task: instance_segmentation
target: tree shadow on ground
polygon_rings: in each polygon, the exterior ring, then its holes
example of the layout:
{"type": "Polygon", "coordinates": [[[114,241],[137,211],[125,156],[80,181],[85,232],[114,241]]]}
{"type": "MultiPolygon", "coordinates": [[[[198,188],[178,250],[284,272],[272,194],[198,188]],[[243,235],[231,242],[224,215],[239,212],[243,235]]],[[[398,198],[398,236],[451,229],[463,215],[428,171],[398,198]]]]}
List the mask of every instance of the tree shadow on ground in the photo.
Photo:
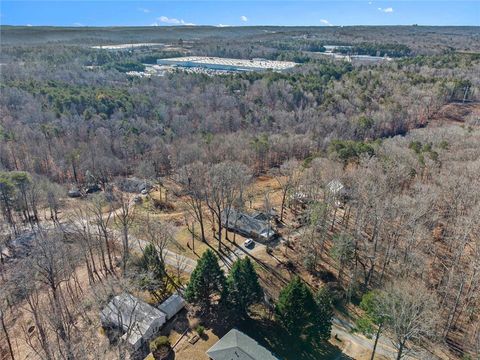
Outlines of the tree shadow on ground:
{"type": "Polygon", "coordinates": [[[271,351],[278,357],[285,360],[353,360],[353,359],[343,354],[339,348],[327,342],[322,342],[317,345],[295,337],[289,334],[277,323],[272,320],[261,318],[250,318],[243,321],[238,324],[238,329],[242,331],[254,339],[260,344],[271,351]]]}

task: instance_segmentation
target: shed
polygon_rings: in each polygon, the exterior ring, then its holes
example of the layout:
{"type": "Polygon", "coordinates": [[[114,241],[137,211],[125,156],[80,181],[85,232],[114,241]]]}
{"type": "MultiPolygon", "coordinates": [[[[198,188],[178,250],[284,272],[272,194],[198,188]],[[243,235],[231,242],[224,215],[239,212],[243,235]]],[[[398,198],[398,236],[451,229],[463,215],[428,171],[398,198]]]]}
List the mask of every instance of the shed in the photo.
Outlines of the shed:
{"type": "Polygon", "coordinates": [[[327,184],[327,188],[330,193],[335,196],[340,195],[343,191],[344,193],[345,188],[343,184],[343,183],[336,179],[334,179],[327,184]]]}
{"type": "Polygon", "coordinates": [[[174,316],[181,310],[183,309],[185,305],[185,301],[179,294],[175,293],[165,300],[162,304],[158,306],[159,310],[163,312],[166,316],[166,319],[169,320],[174,316]]]}
{"type": "Polygon", "coordinates": [[[103,309],[100,314],[102,325],[105,327],[118,329],[124,333],[122,339],[130,344],[133,350],[138,350],[141,346],[152,338],[160,329],[166,321],[166,314],[152,306],[127,293],[123,293],[114,297],[103,309]]]}
{"type": "Polygon", "coordinates": [[[348,199],[348,194],[347,190],[345,186],[340,180],[334,179],[328,183],[326,188],[327,192],[327,196],[332,200],[333,200],[336,206],[341,207],[348,199]]]}

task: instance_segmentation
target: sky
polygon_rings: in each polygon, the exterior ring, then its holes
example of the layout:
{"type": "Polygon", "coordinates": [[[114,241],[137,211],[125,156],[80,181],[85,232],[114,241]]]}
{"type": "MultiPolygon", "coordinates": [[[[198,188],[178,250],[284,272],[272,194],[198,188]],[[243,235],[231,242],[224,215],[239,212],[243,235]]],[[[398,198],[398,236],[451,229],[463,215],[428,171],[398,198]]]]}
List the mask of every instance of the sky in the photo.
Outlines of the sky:
{"type": "Polygon", "coordinates": [[[469,25],[480,26],[480,0],[428,0],[424,1],[410,0],[319,0],[299,1],[277,0],[244,1],[226,0],[206,1],[200,0],[140,1],[114,0],[69,0],[57,1],[29,0],[0,0],[0,25],[20,25],[35,26],[40,25],[63,26],[163,26],[200,25],[233,26],[276,25],[292,26],[389,25],[469,25]]]}

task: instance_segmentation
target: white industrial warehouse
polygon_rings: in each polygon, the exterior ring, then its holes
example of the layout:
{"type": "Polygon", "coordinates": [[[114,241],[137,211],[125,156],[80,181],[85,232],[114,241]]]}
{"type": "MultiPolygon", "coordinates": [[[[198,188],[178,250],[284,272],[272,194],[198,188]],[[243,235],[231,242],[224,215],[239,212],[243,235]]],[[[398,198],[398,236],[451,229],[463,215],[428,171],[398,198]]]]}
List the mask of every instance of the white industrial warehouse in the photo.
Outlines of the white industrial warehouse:
{"type": "Polygon", "coordinates": [[[188,57],[183,57],[160,59],[156,60],[158,65],[166,65],[178,67],[193,68],[204,68],[212,70],[227,71],[262,71],[269,70],[280,71],[292,68],[297,65],[296,63],[287,61],[277,61],[262,59],[238,59],[214,57],[194,56],[190,56],[188,57]]]}

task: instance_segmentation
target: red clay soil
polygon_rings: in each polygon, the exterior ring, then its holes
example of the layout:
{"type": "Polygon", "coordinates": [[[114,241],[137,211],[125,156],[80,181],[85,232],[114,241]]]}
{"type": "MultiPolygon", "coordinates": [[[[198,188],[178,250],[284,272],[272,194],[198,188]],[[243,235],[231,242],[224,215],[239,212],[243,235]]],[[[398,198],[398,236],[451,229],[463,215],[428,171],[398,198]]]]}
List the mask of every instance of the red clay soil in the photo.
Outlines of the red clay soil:
{"type": "Polygon", "coordinates": [[[429,120],[428,126],[438,127],[448,125],[460,125],[464,123],[467,118],[471,115],[477,115],[480,119],[480,103],[477,102],[473,103],[451,103],[444,106],[429,120]]]}

